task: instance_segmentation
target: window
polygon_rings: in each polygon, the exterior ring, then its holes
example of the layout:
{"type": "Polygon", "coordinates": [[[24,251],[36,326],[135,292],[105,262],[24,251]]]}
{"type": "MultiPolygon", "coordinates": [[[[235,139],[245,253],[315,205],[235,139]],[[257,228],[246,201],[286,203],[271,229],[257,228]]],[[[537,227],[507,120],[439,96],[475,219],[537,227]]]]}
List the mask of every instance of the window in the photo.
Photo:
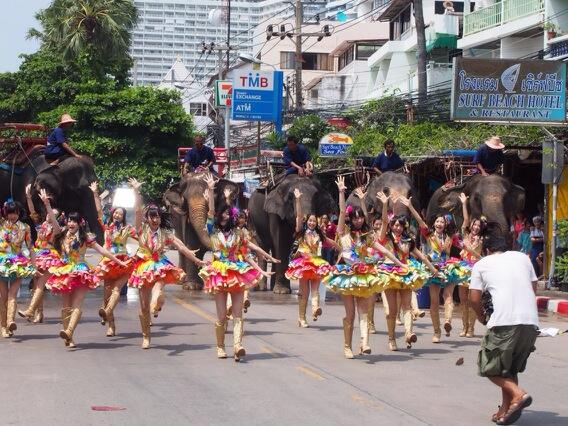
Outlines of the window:
{"type": "Polygon", "coordinates": [[[189,105],[190,113],[191,115],[198,116],[206,116],[207,114],[207,104],[205,103],[190,103],[189,105]]]}
{"type": "Polygon", "coordinates": [[[357,44],[356,47],[356,60],[364,60],[368,58],[375,52],[379,49],[380,45],[366,44],[357,44]]]}
{"type": "Polygon", "coordinates": [[[310,92],[310,97],[313,99],[317,99],[319,95],[318,90],[319,89],[312,89],[310,92]]]}
{"type": "MultiPolygon", "coordinates": [[[[316,53],[306,52],[301,55],[303,60],[302,67],[303,70],[321,70],[328,71],[332,70],[333,60],[327,53],[316,53]]],[[[295,65],[295,52],[281,52],[280,61],[280,69],[294,69],[295,65]]]]}
{"type": "Polygon", "coordinates": [[[390,21],[390,40],[400,40],[401,35],[411,28],[411,5],[410,5],[402,11],[397,17],[390,21]]]}
{"type": "Polygon", "coordinates": [[[346,66],[353,61],[354,57],[354,50],[353,46],[350,46],[349,49],[339,56],[339,61],[338,70],[341,70],[346,66]]]}

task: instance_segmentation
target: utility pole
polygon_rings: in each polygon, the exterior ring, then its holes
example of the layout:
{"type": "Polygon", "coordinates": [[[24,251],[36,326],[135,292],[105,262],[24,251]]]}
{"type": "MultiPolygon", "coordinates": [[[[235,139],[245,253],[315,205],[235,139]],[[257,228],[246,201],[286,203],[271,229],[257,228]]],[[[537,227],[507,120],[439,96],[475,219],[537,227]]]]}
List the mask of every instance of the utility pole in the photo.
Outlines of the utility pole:
{"type": "Polygon", "coordinates": [[[295,5],[295,25],[296,27],[295,44],[295,106],[297,110],[302,109],[302,67],[303,63],[302,56],[302,37],[301,28],[303,20],[303,9],[301,0],[296,0],[295,5]]]}

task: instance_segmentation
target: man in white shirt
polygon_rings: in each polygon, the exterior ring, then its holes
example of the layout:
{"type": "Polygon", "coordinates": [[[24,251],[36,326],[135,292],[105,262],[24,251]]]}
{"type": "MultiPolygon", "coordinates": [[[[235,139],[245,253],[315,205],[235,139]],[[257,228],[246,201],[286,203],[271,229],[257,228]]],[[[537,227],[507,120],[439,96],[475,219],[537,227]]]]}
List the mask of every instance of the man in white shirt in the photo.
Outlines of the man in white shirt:
{"type": "Polygon", "coordinates": [[[502,401],[499,411],[493,415],[492,420],[499,424],[511,424],[517,421],[523,410],[532,403],[532,397],[518,386],[518,373],[524,372],[529,355],[535,350],[534,346],[538,332],[538,315],[535,291],[537,278],[531,263],[525,254],[509,250],[505,238],[498,236],[490,236],[483,242],[483,250],[486,255],[473,266],[470,287],[470,302],[480,321],[488,326],[488,330],[481,343],[481,347],[478,357],[479,375],[486,377],[502,389],[502,401]],[[481,304],[482,292],[490,292],[493,305],[493,313],[487,322],[481,304]]]}

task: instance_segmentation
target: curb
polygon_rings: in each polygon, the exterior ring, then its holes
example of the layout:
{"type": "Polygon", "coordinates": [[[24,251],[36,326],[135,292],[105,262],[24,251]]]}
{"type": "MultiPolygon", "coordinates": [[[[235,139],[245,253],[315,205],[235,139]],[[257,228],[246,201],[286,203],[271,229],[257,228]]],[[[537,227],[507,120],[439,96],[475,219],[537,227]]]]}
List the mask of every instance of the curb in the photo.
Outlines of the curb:
{"type": "Polygon", "coordinates": [[[568,300],[564,299],[552,299],[548,297],[544,296],[537,296],[536,298],[537,302],[537,306],[539,310],[546,310],[550,312],[562,314],[568,314],[568,300]]]}

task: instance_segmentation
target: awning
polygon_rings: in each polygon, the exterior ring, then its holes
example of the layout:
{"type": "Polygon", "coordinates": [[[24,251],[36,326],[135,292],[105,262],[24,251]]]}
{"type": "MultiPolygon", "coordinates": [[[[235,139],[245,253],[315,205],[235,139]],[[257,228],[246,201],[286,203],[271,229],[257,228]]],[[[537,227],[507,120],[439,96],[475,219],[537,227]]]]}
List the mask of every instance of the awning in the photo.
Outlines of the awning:
{"type": "Polygon", "coordinates": [[[448,34],[435,33],[432,38],[427,38],[426,43],[426,51],[429,52],[436,48],[442,48],[457,49],[457,36],[448,34]]]}

